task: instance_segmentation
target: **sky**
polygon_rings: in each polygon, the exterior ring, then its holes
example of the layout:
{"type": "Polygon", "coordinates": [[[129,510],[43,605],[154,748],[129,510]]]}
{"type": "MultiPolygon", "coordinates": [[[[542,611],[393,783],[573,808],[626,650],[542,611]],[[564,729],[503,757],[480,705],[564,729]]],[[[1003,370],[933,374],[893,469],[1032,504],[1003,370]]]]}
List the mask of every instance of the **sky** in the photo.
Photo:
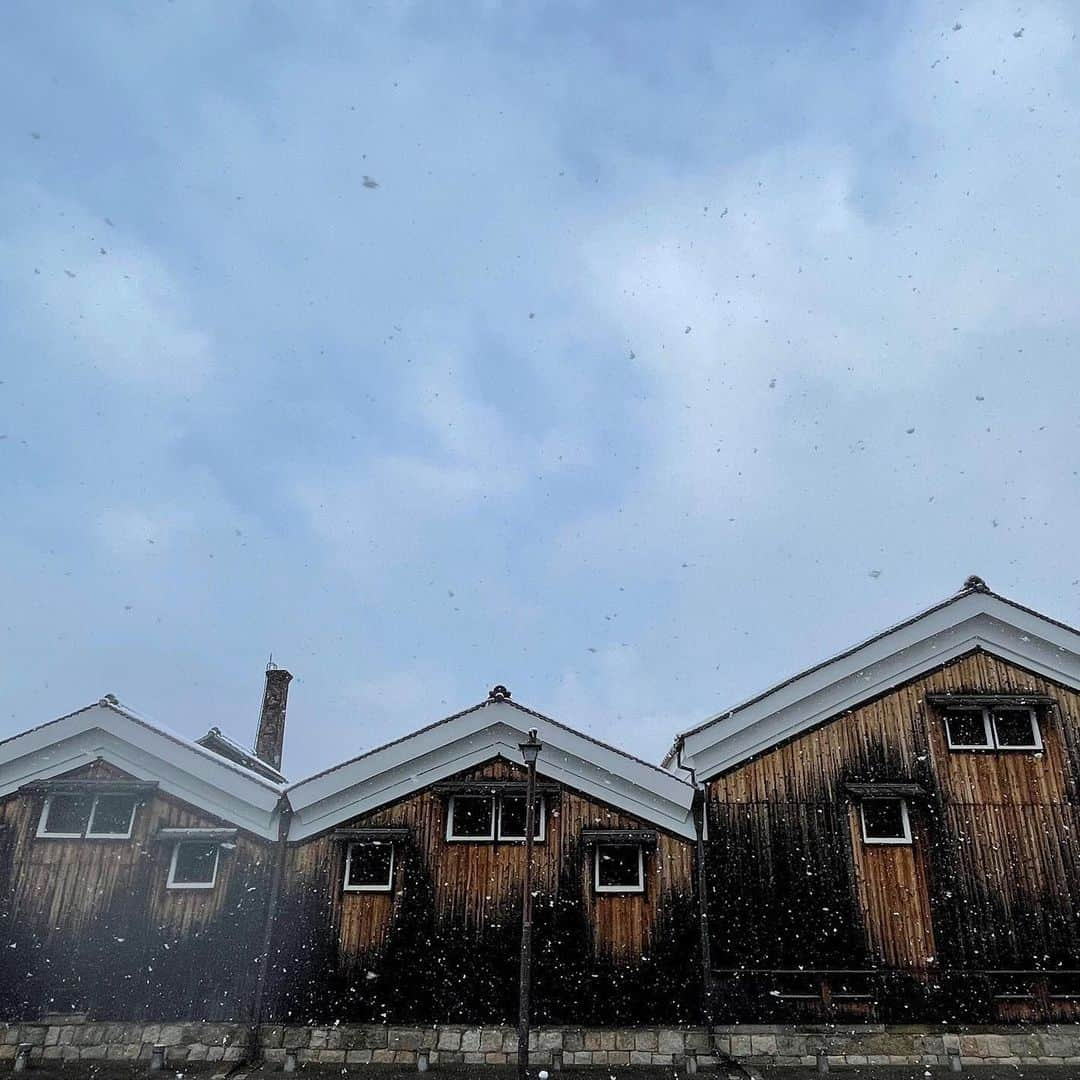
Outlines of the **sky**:
{"type": "Polygon", "coordinates": [[[1080,9],[1069,3],[437,3],[103,2],[91,5],[10,0],[0,22],[0,737],[114,694],[149,717],[194,737],[213,725],[251,744],[268,656],[292,672],[284,769],[295,779],[471,705],[502,682],[521,703],[655,761],[676,733],[958,590],[968,574],[1052,616],[1079,624],[1080,316],[1080,9]]]}

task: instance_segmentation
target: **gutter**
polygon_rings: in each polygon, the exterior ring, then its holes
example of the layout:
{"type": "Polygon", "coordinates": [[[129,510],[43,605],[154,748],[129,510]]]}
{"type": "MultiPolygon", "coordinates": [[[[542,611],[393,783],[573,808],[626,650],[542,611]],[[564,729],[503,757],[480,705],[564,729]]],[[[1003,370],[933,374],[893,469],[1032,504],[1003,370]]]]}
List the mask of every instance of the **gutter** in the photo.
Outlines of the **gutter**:
{"type": "Polygon", "coordinates": [[[290,824],[293,813],[286,794],[281,794],[278,804],[278,839],[273,851],[260,952],[256,958],[258,968],[252,1003],[245,1056],[246,1063],[254,1064],[261,1060],[261,1050],[259,1035],[265,1012],[266,989],[269,977],[270,959],[275,924],[287,854],[287,844],[290,824]]]}
{"type": "Polygon", "coordinates": [[[696,862],[694,888],[697,900],[702,972],[702,1020],[707,1025],[712,1025],[715,1003],[714,984],[711,960],[711,945],[709,927],[705,837],[707,829],[707,819],[705,789],[698,783],[695,771],[692,767],[683,764],[681,759],[682,741],[680,736],[674,747],[677,768],[689,773],[691,785],[694,791],[692,809],[695,830],[696,862]]]}

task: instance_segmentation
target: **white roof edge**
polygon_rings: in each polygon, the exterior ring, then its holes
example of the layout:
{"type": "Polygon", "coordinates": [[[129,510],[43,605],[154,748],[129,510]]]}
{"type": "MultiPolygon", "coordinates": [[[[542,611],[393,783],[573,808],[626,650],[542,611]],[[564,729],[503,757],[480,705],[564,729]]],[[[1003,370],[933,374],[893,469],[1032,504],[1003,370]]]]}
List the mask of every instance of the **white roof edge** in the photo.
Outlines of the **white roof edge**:
{"type": "Polygon", "coordinates": [[[277,836],[277,818],[284,787],[217,755],[109,698],[0,741],[0,797],[8,795],[32,780],[53,777],[102,759],[140,779],[157,781],[162,790],[236,826],[271,840],[277,836]]]}
{"type": "Polygon", "coordinates": [[[664,829],[689,838],[694,836],[691,812],[693,788],[682,779],[511,702],[489,701],[375,750],[331,770],[294,783],[286,790],[293,810],[289,839],[301,839],[382,805],[399,800],[440,780],[496,756],[519,761],[518,745],[534,727],[543,746],[537,768],[544,775],[664,829]]]}
{"type": "Polygon", "coordinates": [[[693,768],[699,781],[706,780],[868,699],[977,648],[982,649],[1053,680],[1080,689],[1080,632],[982,588],[962,593],[886,631],[677,737],[676,745],[683,763],[693,768]]]}

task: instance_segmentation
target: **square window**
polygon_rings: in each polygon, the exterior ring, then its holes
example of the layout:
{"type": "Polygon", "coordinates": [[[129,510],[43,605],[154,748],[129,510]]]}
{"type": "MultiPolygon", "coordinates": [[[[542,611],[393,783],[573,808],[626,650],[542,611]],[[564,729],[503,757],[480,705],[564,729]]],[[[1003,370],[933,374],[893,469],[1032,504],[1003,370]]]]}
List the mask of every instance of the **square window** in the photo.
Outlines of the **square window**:
{"type": "Polygon", "coordinates": [[[371,842],[350,843],[347,850],[344,891],[365,891],[388,892],[393,889],[394,847],[391,842],[371,842]]]}
{"type": "Polygon", "coordinates": [[[215,842],[188,841],[179,843],[174,846],[167,887],[171,888],[210,889],[215,885],[219,856],[219,844],[215,842]]]}
{"type": "Polygon", "coordinates": [[[868,844],[908,844],[912,842],[909,816],[905,800],[897,798],[869,798],[862,801],[861,808],[863,839],[868,844]]]}
{"type": "MultiPolygon", "coordinates": [[[[524,796],[505,796],[500,799],[499,820],[499,838],[503,840],[524,840],[526,825],[526,801],[524,796]]],[[[534,819],[534,839],[543,841],[545,834],[545,815],[544,798],[538,797],[535,802],[534,819]]]]}
{"type": "Polygon", "coordinates": [[[993,711],[992,720],[997,746],[1002,749],[1025,749],[1036,750],[1042,748],[1042,741],[1037,721],[1033,710],[1026,708],[998,708],[993,711]]]}
{"type": "Polygon", "coordinates": [[[643,851],[640,844],[612,844],[597,844],[595,856],[595,888],[597,892],[644,892],[644,866],[643,851]]]}
{"type": "Polygon", "coordinates": [[[464,796],[459,795],[450,797],[448,811],[447,840],[494,840],[494,798],[486,796],[464,796]]]}
{"type": "Polygon", "coordinates": [[[948,744],[951,749],[992,749],[993,744],[990,726],[984,709],[970,709],[968,710],[950,710],[946,715],[945,719],[948,744]]]}
{"type": "Polygon", "coordinates": [[[131,834],[137,800],[133,796],[121,794],[101,794],[95,798],[86,835],[90,837],[129,838],[131,834]]]}
{"type": "Polygon", "coordinates": [[[58,837],[81,838],[86,828],[92,805],[92,797],[87,794],[55,794],[47,797],[45,801],[37,835],[58,837]]]}

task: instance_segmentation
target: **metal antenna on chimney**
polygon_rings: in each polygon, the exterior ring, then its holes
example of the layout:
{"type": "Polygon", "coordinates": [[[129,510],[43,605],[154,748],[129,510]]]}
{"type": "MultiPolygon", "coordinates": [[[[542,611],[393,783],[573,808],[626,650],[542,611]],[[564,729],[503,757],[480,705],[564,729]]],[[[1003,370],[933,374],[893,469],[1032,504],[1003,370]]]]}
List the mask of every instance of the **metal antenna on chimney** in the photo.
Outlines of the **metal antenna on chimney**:
{"type": "Polygon", "coordinates": [[[267,664],[266,671],[275,670],[277,666],[273,660],[272,651],[269,655],[269,659],[267,664]]]}

